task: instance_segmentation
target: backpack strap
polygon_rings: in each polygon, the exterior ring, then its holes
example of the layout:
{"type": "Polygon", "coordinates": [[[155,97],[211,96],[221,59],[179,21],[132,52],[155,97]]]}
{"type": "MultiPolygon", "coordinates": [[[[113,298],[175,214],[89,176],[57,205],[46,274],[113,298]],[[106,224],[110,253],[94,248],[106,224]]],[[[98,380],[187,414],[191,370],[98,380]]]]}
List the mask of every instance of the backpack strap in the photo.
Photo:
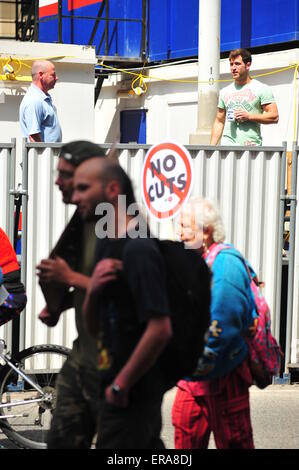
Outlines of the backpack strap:
{"type": "MultiPolygon", "coordinates": [[[[225,249],[231,249],[233,245],[222,243],[215,243],[210,246],[208,251],[207,252],[203,254],[203,257],[210,268],[210,270],[212,266],[215,260],[215,259],[219,252],[225,249]]],[[[263,283],[259,283],[258,279],[255,273],[252,274],[247,261],[240,253],[240,258],[242,261],[244,265],[248,275],[251,284],[255,284],[258,288],[263,283]]],[[[256,294],[255,290],[253,287],[252,291],[256,294]]]]}
{"type": "Polygon", "coordinates": [[[207,252],[203,254],[203,256],[209,267],[211,268],[215,260],[215,259],[219,252],[225,249],[230,249],[231,247],[232,246],[227,244],[221,243],[214,243],[214,244],[210,246],[208,251],[207,252]]]}
{"type": "MultiPolygon", "coordinates": [[[[225,249],[231,249],[233,245],[222,243],[214,243],[214,244],[210,246],[209,250],[205,253],[204,252],[203,257],[210,268],[211,268],[215,260],[215,259],[219,252],[225,249]]],[[[252,282],[258,286],[264,283],[259,283],[258,279],[255,273],[253,275],[251,272],[246,259],[240,254],[240,259],[242,260],[248,275],[250,282],[252,282]]]]}

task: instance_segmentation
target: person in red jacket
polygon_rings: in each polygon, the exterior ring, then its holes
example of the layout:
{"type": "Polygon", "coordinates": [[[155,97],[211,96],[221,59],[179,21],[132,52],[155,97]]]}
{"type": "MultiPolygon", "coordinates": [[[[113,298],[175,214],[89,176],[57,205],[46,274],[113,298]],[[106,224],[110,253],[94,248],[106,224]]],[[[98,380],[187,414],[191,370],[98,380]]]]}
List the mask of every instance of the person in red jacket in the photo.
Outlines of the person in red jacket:
{"type": "Polygon", "coordinates": [[[0,227],[0,266],[3,277],[3,285],[9,295],[4,300],[0,301],[0,326],[17,317],[25,307],[27,302],[27,298],[24,286],[21,281],[20,276],[20,268],[15,251],[9,239],[4,231],[0,227]]]}

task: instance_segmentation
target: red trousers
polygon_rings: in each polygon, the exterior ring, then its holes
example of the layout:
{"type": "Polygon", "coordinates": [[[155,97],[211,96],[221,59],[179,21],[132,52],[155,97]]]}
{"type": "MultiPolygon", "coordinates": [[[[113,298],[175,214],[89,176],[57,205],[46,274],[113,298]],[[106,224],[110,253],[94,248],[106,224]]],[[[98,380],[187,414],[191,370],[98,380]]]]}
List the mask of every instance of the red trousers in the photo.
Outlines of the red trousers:
{"type": "Polygon", "coordinates": [[[172,422],[175,428],[175,449],[207,449],[211,432],[213,432],[216,446],[219,449],[253,449],[254,447],[250,415],[249,397],[248,384],[239,376],[237,372],[233,372],[229,376],[221,385],[219,393],[213,394],[195,395],[196,391],[196,383],[180,381],[172,409],[172,422]],[[192,384],[194,384],[194,391],[192,391],[192,384]]]}

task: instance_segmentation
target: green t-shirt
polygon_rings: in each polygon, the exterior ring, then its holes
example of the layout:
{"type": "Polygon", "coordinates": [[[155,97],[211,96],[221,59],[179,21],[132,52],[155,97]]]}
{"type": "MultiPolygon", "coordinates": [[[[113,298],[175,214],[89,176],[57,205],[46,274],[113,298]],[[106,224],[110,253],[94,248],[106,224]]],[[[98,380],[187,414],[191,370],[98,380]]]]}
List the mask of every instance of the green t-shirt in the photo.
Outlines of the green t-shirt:
{"type": "Polygon", "coordinates": [[[239,86],[234,82],[220,91],[218,104],[218,108],[226,109],[226,120],[221,141],[221,145],[262,145],[262,140],[260,127],[259,123],[247,121],[243,122],[229,121],[230,110],[244,109],[248,112],[255,114],[262,114],[263,110],[262,105],[269,104],[275,102],[274,96],[270,87],[253,78],[249,83],[239,86]]]}
{"type": "MultiPolygon", "coordinates": [[[[92,368],[97,366],[97,339],[88,333],[84,325],[82,315],[82,306],[85,298],[86,290],[75,289],[74,296],[74,303],[76,324],[78,335],[77,339],[74,341],[72,351],[72,358],[81,365],[92,368]]],[[[80,254],[78,265],[78,272],[86,275],[91,276],[94,266],[94,258],[96,242],[95,223],[91,222],[92,223],[85,223],[83,229],[82,250],[80,254]]]]}

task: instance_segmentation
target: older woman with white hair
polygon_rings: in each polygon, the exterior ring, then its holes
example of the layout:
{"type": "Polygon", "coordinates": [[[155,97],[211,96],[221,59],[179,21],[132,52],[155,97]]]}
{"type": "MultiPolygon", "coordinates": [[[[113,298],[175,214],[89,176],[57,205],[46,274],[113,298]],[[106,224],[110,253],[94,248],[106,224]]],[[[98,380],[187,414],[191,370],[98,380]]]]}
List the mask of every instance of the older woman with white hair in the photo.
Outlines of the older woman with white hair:
{"type": "Polygon", "coordinates": [[[248,346],[245,338],[255,316],[255,305],[250,286],[250,281],[242,255],[231,245],[226,245],[227,249],[218,250],[219,246],[225,239],[225,232],[221,216],[216,204],[207,199],[192,198],[182,210],[180,225],[180,236],[187,246],[200,252],[211,267],[213,276],[212,281],[211,322],[206,345],[195,375],[180,381],[178,387],[172,410],[172,421],[175,428],[175,448],[180,449],[207,449],[211,432],[213,432],[216,445],[218,449],[238,448],[247,449],[254,448],[253,437],[250,415],[249,388],[252,383],[252,379],[248,363],[248,346]],[[209,257],[213,257],[213,262],[209,263],[209,257]]]}

